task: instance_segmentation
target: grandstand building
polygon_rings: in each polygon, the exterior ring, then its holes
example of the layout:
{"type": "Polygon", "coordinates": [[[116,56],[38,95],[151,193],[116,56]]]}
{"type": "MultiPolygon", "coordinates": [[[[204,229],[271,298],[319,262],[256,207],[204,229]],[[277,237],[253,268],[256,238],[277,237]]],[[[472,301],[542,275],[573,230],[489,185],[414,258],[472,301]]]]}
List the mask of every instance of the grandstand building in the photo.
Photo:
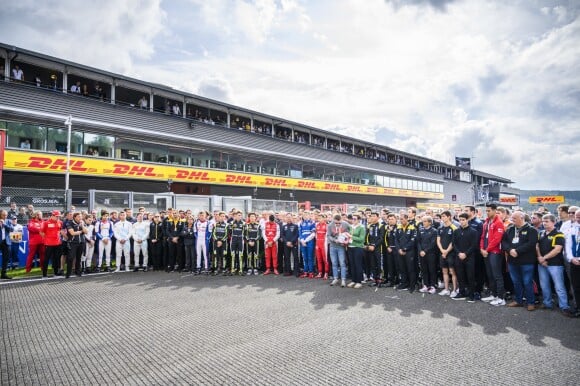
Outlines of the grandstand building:
{"type": "Polygon", "coordinates": [[[70,143],[70,188],[74,191],[93,189],[158,193],[170,191],[187,194],[235,196],[251,196],[255,198],[309,201],[315,204],[344,202],[390,206],[451,206],[517,196],[509,179],[415,155],[270,115],[173,89],[169,87],[131,78],[0,43],[0,128],[5,131],[2,182],[4,186],[63,188],[67,162],[67,144],[70,143]],[[68,137],[68,122],[71,126],[70,141],[68,137]]]}

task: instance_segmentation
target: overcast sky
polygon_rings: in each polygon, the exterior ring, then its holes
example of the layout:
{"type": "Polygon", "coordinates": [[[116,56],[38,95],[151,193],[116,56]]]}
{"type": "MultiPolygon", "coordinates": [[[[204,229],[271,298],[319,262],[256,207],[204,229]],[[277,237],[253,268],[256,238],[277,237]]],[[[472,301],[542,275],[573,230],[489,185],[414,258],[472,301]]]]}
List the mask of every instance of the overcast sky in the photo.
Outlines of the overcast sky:
{"type": "Polygon", "coordinates": [[[580,1],[372,0],[345,1],[337,0],[204,0],[138,1],[18,0],[4,3],[0,15],[0,38],[2,42],[194,93],[447,162],[453,164],[455,156],[473,157],[474,168],[512,179],[522,189],[580,189],[580,1]]]}

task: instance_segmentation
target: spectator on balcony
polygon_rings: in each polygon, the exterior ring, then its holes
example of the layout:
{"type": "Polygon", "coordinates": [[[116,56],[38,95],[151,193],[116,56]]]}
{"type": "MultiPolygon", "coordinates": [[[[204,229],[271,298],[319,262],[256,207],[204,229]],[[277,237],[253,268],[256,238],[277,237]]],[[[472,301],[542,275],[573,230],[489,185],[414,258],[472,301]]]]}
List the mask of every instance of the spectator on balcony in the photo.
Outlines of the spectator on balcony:
{"type": "Polygon", "coordinates": [[[81,83],[82,82],[78,81],[76,83],[71,86],[70,92],[73,94],[80,94],[81,92],[81,83]]]}
{"type": "Polygon", "coordinates": [[[85,97],[89,97],[90,95],[87,84],[83,84],[82,87],[81,91],[81,95],[85,97]]]}
{"type": "Polygon", "coordinates": [[[142,96],[139,100],[137,104],[140,109],[148,110],[148,101],[146,97],[147,96],[142,96]]]}
{"type": "Polygon", "coordinates": [[[20,148],[23,149],[30,149],[31,147],[31,145],[29,139],[26,139],[20,143],[20,148]]]}
{"type": "Polygon", "coordinates": [[[35,82],[37,87],[42,87],[42,82],[40,76],[37,75],[35,78],[35,82]]]}
{"type": "Polygon", "coordinates": [[[24,74],[22,70],[17,63],[12,70],[13,80],[20,82],[23,82],[24,80],[24,74]]]}
{"type": "Polygon", "coordinates": [[[173,105],[172,110],[173,114],[177,116],[179,116],[181,115],[181,111],[178,103],[176,101],[173,105]]]}
{"type": "Polygon", "coordinates": [[[95,85],[95,94],[97,98],[101,101],[104,101],[106,96],[105,97],[105,93],[103,89],[98,82],[95,85]]]}

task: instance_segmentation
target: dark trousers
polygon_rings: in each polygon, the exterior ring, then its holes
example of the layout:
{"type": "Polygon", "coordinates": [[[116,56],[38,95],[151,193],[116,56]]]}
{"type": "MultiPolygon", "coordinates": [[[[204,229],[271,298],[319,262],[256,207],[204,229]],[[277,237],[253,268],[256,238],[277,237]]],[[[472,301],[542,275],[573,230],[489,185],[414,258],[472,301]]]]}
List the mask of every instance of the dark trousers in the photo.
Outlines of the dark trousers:
{"type": "MultiPolygon", "coordinates": [[[[374,280],[376,281],[380,280],[381,274],[381,251],[376,247],[374,251],[368,251],[370,250],[365,251],[365,260],[370,262],[370,270],[374,276],[374,280]]],[[[366,277],[369,277],[368,272],[366,277]]]]}
{"type": "Polygon", "coordinates": [[[188,271],[193,271],[194,267],[196,264],[196,253],[194,240],[193,239],[191,244],[188,244],[184,243],[185,257],[185,269],[188,271]]]}
{"type": "Polygon", "coordinates": [[[168,243],[167,253],[165,265],[168,270],[172,270],[175,269],[176,259],[179,247],[179,243],[174,243],[171,239],[168,243]]]}
{"type": "Polygon", "coordinates": [[[299,259],[296,244],[289,247],[284,242],[284,249],[283,254],[284,258],[283,265],[284,273],[292,273],[291,260],[292,256],[294,256],[294,273],[297,277],[299,274],[299,259]]]}
{"type": "Polygon", "coordinates": [[[416,267],[417,263],[415,253],[414,251],[407,251],[405,255],[398,254],[399,263],[401,284],[406,285],[410,287],[415,287],[417,280],[417,276],[416,267]]]}
{"type": "Polygon", "coordinates": [[[228,268],[228,263],[226,258],[227,246],[227,242],[223,241],[221,246],[217,246],[217,243],[214,239],[214,247],[212,256],[213,258],[213,268],[215,272],[220,269],[225,270],[228,268]]]}
{"type": "Polygon", "coordinates": [[[397,281],[398,275],[396,260],[394,251],[388,252],[387,247],[383,246],[383,256],[382,254],[383,262],[383,266],[384,276],[385,280],[394,283],[397,281]]]}
{"type": "Polygon", "coordinates": [[[61,247],[60,245],[58,246],[46,246],[45,251],[45,257],[42,268],[43,276],[47,276],[48,267],[49,261],[51,261],[54,274],[56,274],[60,269],[61,247]]]}
{"type": "Polygon", "coordinates": [[[9,247],[7,244],[6,239],[5,239],[0,242],[0,251],[2,254],[1,274],[2,276],[6,275],[7,266],[10,255],[9,247]]]}
{"type": "Polygon", "coordinates": [[[150,242],[148,243],[150,247],[150,255],[152,259],[152,264],[154,269],[157,270],[162,269],[163,265],[163,248],[162,241],[159,240],[155,242],[156,243],[150,242]]]}
{"type": "Polygon", "coordinates": [[[570,263],[570,273],[571,285],[575,300],[577,309],[580,309],[580,266],[570,263]]]}
{"type": "Polygon", "coordinates": [[[469,296],[473,294],[476,290],[476,286],[475,269],[476,261],[475,256],[469,256],[462,260],[457,256],[456,259],[455,268],[458,280],[458,284],[460,291],[464,291],[465,295],[469,296]]]}
{"type": "Polygon", "coordinates": [[[475,282],[475,292],[481,293],[483,290],[484,284],[486,281],[486,269],[484,259],[480,252],[476,252],[474,256],[475,282]]]}
{"type": "Polygon", "coordinates": [[[75,274],[80,275],[81,273],[80,269],[81,261],[81,257],[84,250],[85,243],[81,243],[71,242],[70,245],[70,249],[67,256],[67,266],[66,277],[70,277],[74,264],[75,270],[75,274]]]}
{"type": "Polygon", "coordinates": [[[348,249],[350,257],[350,268],[351,278],[353,282],[357,283],[361,283],[363,278],[363,266],[364,252],[363,248],[357,247],[349,247],[348,249]]]}
{"type": "Polygon", "coordinates": [[[492,292],[494,296],[501,298],[505,298],[505,292],[502,260],[505,260],[503,254],[496,254],[490,253],[487,258],[484,259],[486,268],[486,272],[489,283],[489,287],[492,292]]]}
{"type": "Polygon", "coordinates": [[[428,287],[436,287],[437,281],[436,274],[437,276],[437,262],[438,260],[436,256],[435,251],[426,251],[425,256],[420,257],[420,261],[421,265],[422,273],[423,284],[428,287]]]}

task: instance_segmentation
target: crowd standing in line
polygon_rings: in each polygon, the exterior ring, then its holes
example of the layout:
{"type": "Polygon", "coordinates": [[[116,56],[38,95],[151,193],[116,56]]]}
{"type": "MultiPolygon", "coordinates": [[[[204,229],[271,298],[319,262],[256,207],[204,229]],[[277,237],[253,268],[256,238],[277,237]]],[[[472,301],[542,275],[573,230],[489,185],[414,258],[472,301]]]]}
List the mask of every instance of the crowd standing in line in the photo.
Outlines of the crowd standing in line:
{"type": "Polygon", "coordinates": [[[560,206],[558,215],[536,212],[531,216],[521,211],[512,212],[493,203],[487,205],[484,221],[478,218],[476,208],[469,206],[457,211],[435,214],[430,210],[420,213],[412,207],[395,214],[384,208],[380,213],[369,209],[351,214],[301,210],[297,213],[274,212],[250,213],[246,216],[235,208],[229,213],[170,209],[157,213],[148,213],[142,207],[135,216],[130,208],[118,211],[66,212],[52,211],[48,220],[31,206],[23,211],[12,203],[10,209],[0,211],[2,267],[1,278],[7,280],[7,262],[15,257],[23,235],[19,219],[28,221],[29,243],[25,272],[30,272],[34,259],[38,257],[44,278],[51,263],[54,275],[70,276],[102,272],[163,270],[167,272],[184,272],[196,275],[279,275],[330,281],[331,286],[359,289],[365,285],[447,296],[455,300],[482,301],[494,306],[524,307],[529,311],[558,308],[564,316],[576,316],[580,291],[580,212],[577,207],[560,206]]]}

